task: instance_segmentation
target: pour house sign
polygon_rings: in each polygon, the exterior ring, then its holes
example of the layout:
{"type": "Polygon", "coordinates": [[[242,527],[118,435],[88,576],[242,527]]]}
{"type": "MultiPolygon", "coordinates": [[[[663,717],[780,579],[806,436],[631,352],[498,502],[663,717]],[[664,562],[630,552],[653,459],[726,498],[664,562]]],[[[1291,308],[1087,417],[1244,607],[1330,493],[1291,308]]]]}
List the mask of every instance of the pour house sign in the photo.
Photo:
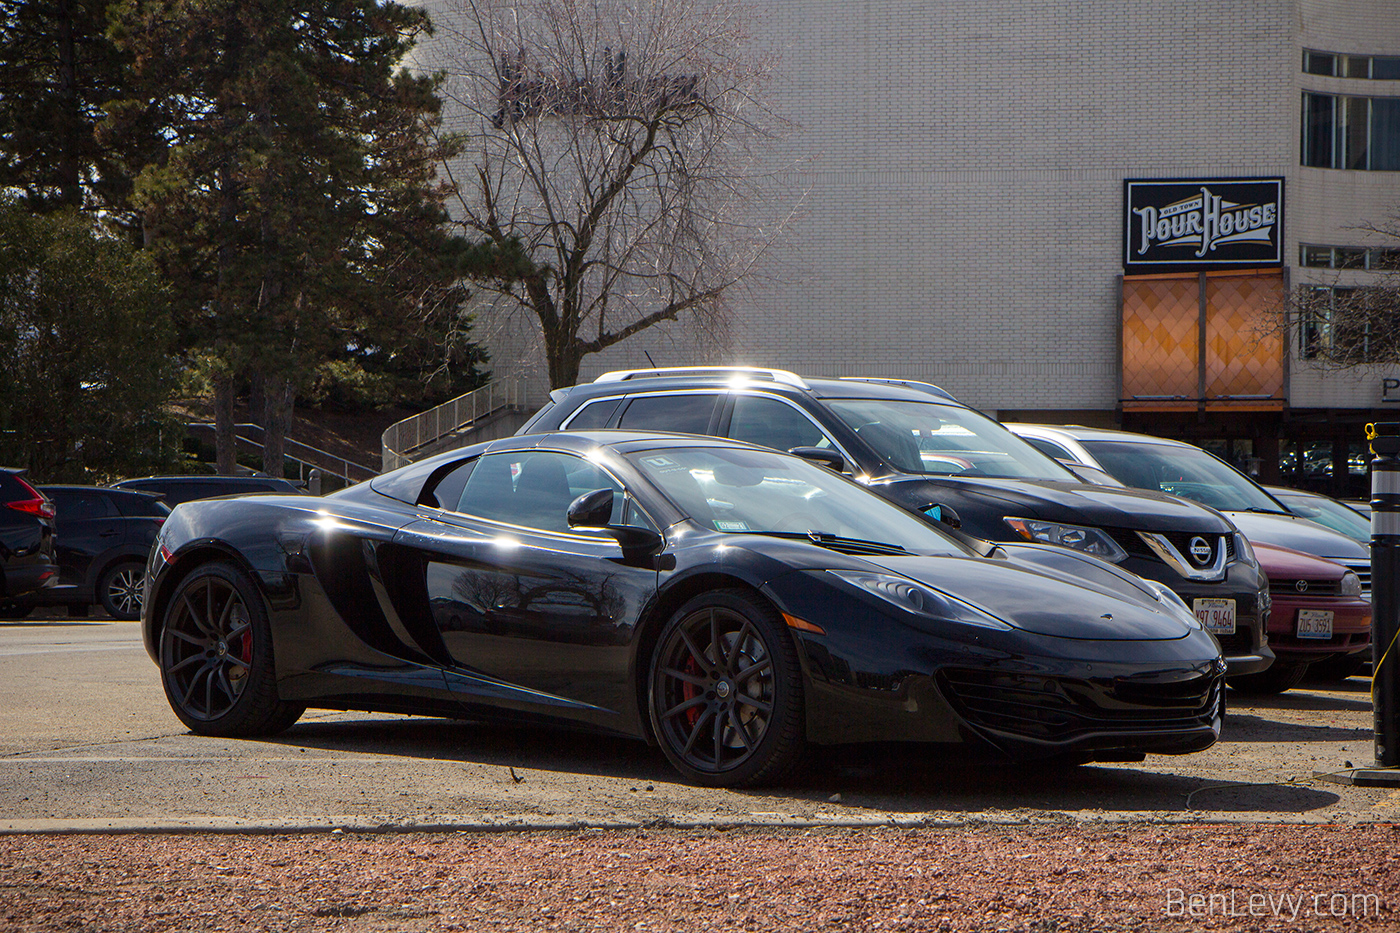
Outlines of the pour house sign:
{"type": "Polygon", "coordinates": [[[1124,271],[1129,274],[1234,268],[1278,267],[1282,265],[1283,178],[1219,178],[1183,180],[1126,180],[1124,199],[1124,271]]]}

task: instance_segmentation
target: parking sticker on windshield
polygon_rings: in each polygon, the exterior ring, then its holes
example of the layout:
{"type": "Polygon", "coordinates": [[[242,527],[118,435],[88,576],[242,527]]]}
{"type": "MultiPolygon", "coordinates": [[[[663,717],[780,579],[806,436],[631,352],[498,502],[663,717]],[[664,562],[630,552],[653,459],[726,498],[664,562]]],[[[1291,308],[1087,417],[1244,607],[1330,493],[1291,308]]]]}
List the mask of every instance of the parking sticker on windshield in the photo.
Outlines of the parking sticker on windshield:
{"type": "Polygon", "coordinates": [[[731,521],[715,520],[714,524],[717,530],[728,532],[744,532],[749,530],[747,523],[740,521],[731,521]]]}
{"type": "Polygon", "coordinates": [[[655,456],[651,457],[642,458],[642,462],[654,467],[659,468],[674,466],[674,462],[663,456],[655,456]]]}

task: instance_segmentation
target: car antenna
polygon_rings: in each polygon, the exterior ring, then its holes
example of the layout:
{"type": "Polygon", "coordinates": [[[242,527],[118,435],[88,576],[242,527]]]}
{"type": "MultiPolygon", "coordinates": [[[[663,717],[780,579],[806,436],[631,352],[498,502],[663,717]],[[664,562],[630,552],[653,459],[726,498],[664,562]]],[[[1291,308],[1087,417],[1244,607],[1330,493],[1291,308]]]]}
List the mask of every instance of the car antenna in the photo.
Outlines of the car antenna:
{"type": "Polygon", "coordinates": [[[643,352],[652,368],[654,369],[658,368],[650,356],[648,350],[647,352],[644,348],[643,352]]]}

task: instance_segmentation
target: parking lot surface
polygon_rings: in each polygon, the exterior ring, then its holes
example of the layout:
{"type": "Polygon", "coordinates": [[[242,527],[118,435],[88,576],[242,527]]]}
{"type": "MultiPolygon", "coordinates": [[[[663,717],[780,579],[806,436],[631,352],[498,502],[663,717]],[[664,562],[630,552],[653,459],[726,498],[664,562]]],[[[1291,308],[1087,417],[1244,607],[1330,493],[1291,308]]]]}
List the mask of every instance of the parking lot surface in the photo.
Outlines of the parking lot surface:
{"type": "Polygon", "coordinates": [[[1044,769],[955,760],[922,747],[825,750],[810,770],[783,787],[736,791],[698,788],[679,783],[659,752],[634,741],[472,722],[312,710],[288,732],[268,740],[225,740],[192,735],[172,716],[133,623],[39,619],[0,627],[0,831],[60,830],[393,828],[899,825],[920,826],[1057,821],[1159,821],[1392,822],[1400,818],[1400,790],[1342,785],[1314,779],[1314,772],[1338,772],[1373,762],[1369,680],[1305,687],[1265,700],[1234,696],[1222,741],[1206,752],[1182,757],[1151,756],[1144,763],[1044,769]]]}

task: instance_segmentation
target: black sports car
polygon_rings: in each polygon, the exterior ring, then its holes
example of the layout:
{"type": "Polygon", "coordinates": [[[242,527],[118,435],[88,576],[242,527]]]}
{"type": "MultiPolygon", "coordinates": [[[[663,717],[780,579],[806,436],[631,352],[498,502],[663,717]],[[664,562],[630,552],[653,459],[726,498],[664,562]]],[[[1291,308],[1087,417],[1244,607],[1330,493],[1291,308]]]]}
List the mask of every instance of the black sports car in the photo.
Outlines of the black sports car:
{"type": "Polygon", "coordinates": [[[196,733],[261,736],[289,728],[307,706],[557,722],[652,740],[687,780],[715,786],[772,782],[789,770],[806,744],[894,741],[972,743],[1018,759],[1140,760],[1146,752],[1187,753],[1215,743],[1222,721],[1224,664],[1217,643],[1167,588],[1065,547],[982,543],[911,514],[821,466],[765,448],[711,438],[606,431],[513,437],[439,455],[326,497],[260,496],[182,503],[167,518],[149,561],[143,635],[176,715],[196,733]]]}

